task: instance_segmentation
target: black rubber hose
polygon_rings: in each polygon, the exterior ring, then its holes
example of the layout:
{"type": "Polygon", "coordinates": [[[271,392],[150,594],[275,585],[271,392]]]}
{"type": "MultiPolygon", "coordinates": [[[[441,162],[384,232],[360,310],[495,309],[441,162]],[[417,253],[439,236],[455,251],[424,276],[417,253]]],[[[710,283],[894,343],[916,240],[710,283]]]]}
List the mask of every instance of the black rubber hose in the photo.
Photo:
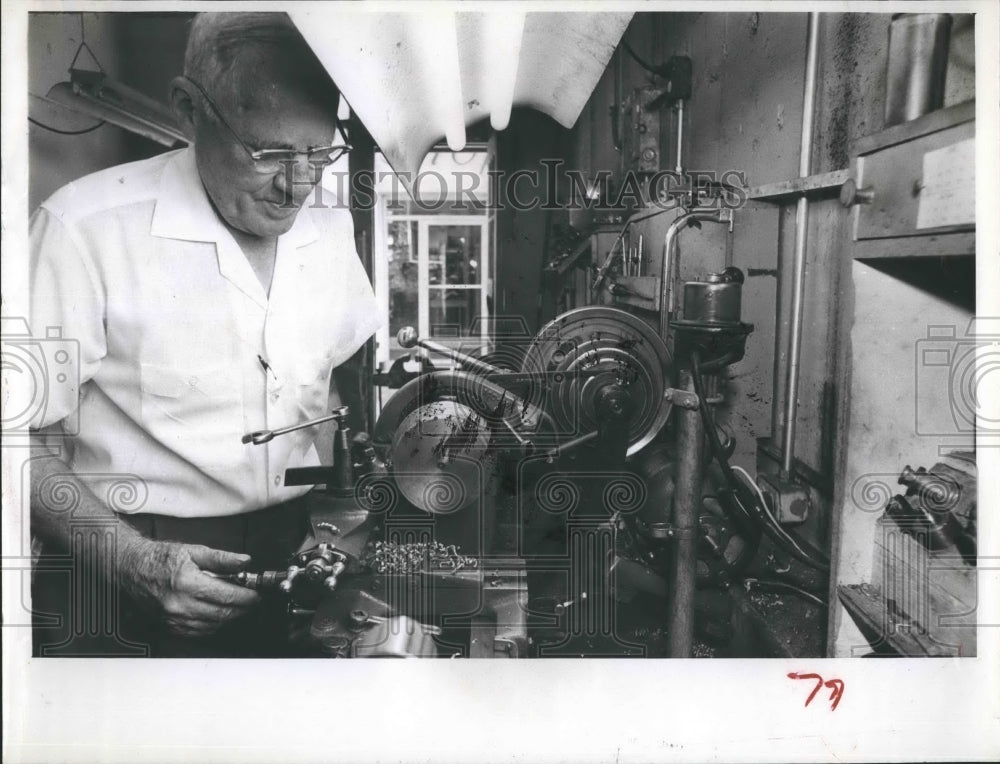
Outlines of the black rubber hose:
{"type": "Polygon", "coordinates": [[[86,134],[94,131],[107,123],[102,119],[94,125],[80,130],[65,130],[53,127],[36,120],[29,116],[28,122],[38,127],[56,134],[68,136],[73,136],[86,134]]]}
{"type": "Polygon", "coordinates": [[[720,492],[720,496],[728,506],[731,514],[743,533],[753,538],[760,535],[760,521],[739,502],[732,502],[733,495],[738,493],[741,486],[736,482],[721,443],[704,394],[704,386],[699,367],[698,354],[694,351],[691,355],[692,365],[692,378],[711,451],[719,464],[729,488],[729,492],[720,492]]]}
{"type": "Polygon", "coordinates": [[[829,563],[824,560],[818,560],[801,548],[784,538],[785,531],[772,529],[767,512],[758,507],[758,497],[747,491],[745,486],[736,479],[718,437],[713,418],[707,402],[703,393],[704,387],[700,372],[698,352],[691,352],[692,378],[711,449],[730,487],[732,499],[739,509],[734,511],[734,517],[742,519],[749,517],[753,521],[777,544],[789,554],[805,564],[822,572],[829,572],[829,563]],[[743,500],[756,508],[756,512],[748,512],[739,499],[742,493],[743,500]]]}
{"type": "Polygon", "coordinates": [[[822,598],[814,593],[807,590],[786,582],[774,580],[764,580],[752,578],[746,578],[744,583],[762,590],[771,590],[788,591],[821,607],[827,607],[828,603],[822,598]]]}
{"type": "Polygon", "coordinates": [[[652,73],[660,76],[664,76],[664,72],[663,67],[656,67],[649,63],[639,56],[629,44],[628,42],[623,39],[622,44],[625,49],[632,58],[643,68],[652,73]]]}

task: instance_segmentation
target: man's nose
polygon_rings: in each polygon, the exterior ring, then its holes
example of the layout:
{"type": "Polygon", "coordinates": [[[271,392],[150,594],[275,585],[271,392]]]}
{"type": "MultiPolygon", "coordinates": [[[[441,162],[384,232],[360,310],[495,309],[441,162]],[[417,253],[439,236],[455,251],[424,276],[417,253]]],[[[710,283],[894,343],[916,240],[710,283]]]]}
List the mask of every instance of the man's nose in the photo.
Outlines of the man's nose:
{"type": "Polygon", "coordinates": [[[286,160],[282,162],[282,167],[275,174],[274,183],[286,198],[297,204],[301,204],[319,181],[322,175],[323,168],[310,162],[307,155],[303,154],[298,156],[295,160],[286,160]]]}

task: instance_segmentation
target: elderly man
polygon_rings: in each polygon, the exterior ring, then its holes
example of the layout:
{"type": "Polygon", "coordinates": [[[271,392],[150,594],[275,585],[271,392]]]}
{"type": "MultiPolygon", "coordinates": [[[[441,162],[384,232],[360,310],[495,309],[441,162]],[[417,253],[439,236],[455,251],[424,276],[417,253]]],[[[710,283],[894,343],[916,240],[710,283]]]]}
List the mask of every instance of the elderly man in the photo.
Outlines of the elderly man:
{"type": "Polygon", "coordinates": [[[188,41],[184,75],[171,82],[171,106],[192,146],[143,161],[108,169],[67,185],[42,204],[31,221],[32,329],[41,337],[52,326],[79,346],[79,384],[50,382],[44,416],[33,424],[48,450],[32,461],[32,530],[47,554],[73,550],[75,579],[36,573],[34,611],[67,616],[62,630],[36,623],[36,653],[51,654],[82,637],[80,603],[119,615],[111,642],[124,652],[147,646],[153,655],[273,655],[279,650],[274,618],[263,616],[258,594],[220,579],[217,574],[278,566],[303,537],[302,489],[283,486],[286,468],[319,464],[314,429],[300,430],[259,447],[241,443],[243,433],[295,424],[328,413],[331,372],[353,355],[378,326],[374,294],[355,251],[350,213],[311,196],[322,169],[348,150],[336,116],[340,93],[285,14],[218,14],[197,16],[188,41]],[[102,571],[121,593],[120,602],[89,602],[78,587],[93,585],[82,571],[102,571]],[[86,545],[79,530],[96,524],[114,528],[114,543],[86,545]],[[72,494],[71,508],[59,500],[72,494]]]}

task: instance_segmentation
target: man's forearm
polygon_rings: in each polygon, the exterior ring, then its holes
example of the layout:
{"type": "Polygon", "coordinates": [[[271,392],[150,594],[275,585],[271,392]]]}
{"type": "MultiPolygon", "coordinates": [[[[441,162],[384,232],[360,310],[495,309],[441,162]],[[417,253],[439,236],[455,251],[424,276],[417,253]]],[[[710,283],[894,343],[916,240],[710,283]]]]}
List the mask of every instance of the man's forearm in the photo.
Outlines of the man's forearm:
{"type": "Polygon", "coordinates": [[[63,459],[55,454],[37,439],[33,439],[32,446],[30,507],[31,511],[31,532],[47,545],[64,551],[70,549],[73,524],[81,521],[106,520],[116,522],[116,548],[112,550],[93,549],[94,554],[114,553],[116,559],[106,561],[117,565],[130,564],[140,545],[146,540],[127,523],[118,522],[118,515],[94,494],[63,459]],[[66,507],[61,499],[67,490],[74,496],[73,507],[66,507]]]}
{"type": "Polygon", "coordinates": [[[200,545],[148,539],[120,519],[117,513],[95,495],[63,459],[53,454],[36,438],[33,442],[31,470],[31,509],[32,531],[51,547],[87,556],[86,563],[90,569],[103,571],[139,606],[174,633],[184,636],[201,636],[214,632],[223,623],[244,614],[259,602],[255,592],[221,580],[213,575],[239,572],[250,560],[248,555],[218,550],[200,545]],[[74,525],[96,521],[115,523],[114,543],[106,545],[87,543],[80,549],[73,543],[74,525]],[[65,491],[73,492],[74,504],[68,509],[60,499],[65,491]]]}

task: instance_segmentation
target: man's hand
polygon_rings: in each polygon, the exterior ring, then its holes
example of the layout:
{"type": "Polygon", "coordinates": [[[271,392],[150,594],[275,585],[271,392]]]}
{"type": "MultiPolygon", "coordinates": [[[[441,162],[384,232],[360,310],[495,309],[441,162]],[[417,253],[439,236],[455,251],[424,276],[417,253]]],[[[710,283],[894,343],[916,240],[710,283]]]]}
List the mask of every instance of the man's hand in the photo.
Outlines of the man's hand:
{"type": "Polygon", "coordinates": [[[214,577],[209,573],[236,573],[250,561],[250,556],[210,548],[205,546],[153,541],[139,537],[127,545],[121,556],[120,581],[126,592],[158,613],[172,633],[190,637],[205,636],[215,632],[226,622],[245,614],[260,601],[256,592],[214,577]]]}

